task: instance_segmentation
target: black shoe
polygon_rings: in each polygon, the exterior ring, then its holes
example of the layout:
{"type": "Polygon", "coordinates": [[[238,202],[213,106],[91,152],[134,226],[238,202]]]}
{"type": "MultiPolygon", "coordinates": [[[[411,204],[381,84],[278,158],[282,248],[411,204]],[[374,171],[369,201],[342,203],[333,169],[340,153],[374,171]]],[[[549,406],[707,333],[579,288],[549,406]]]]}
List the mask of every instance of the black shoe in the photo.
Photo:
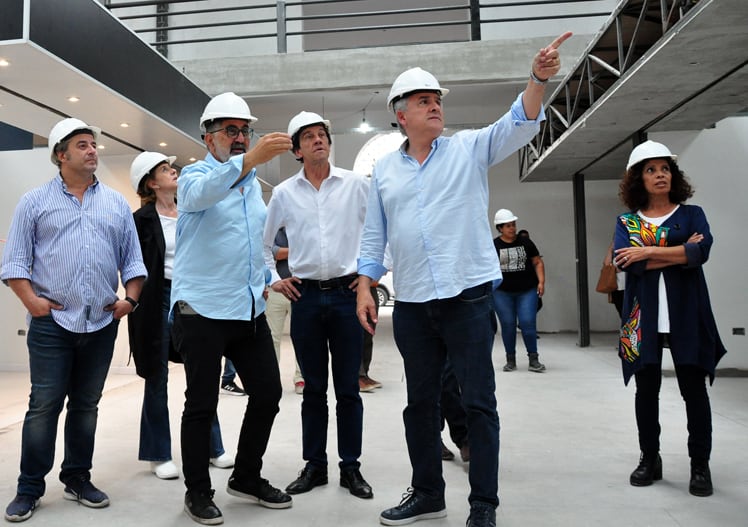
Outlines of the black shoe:
{"type": "Polygon", "coordinates": [[[198,523],[206,525],[217,525],[223,523],[223,518],[221,512],[213,502],[214,490],[212,489],[205,491],[187,491],[185,495],[185,503],[184,510],[188,516],[198,523]]]}
{"type": "Polygon", "coordinates": [[[642,453],[641,455],[639,464],[635,470],[630,474],[630,484],[633,486],[647,486],[652,485],[653,481],[662,479],[662,461],[659,454],[651,455],[642,453]]]}
{"type": "Polygon", "coordinates": [[[371,486],[366,482],[361,474],[359,469],[342,469],[340,475],[340,485],[345,488],[349,489],[351,494],[357,497],[365,499],[373,498],[373,492],[371,486]]]}
{"type": "Polygon", "coordinates": [[[292,506],[292,497],[279,489],[274,487],[265,479],[260,479],[255,485],[239,482],[236,478],[231,477],[228,482],[226,492],[231,495],[252,501],[268,508],[276,509],[289,508],[292,506]]]}
{"type": "Polygon", "coordinates": [[[221,392],[228,395],[241,396],[246,395],[245,391],[237,385],[234,381],[231,381],[226,383],[221,386],[221,392]]]}
{"type": "Polygon", "coordinates": [[[434,519],[446,517],[447,513],[444,498],[435,500],[422,495],[417,494],[412,489],[408,489],[401,502],[398,506],[386,510],[381,513],[379,520],[384,525],[393,525],[395,526],[409,524],[419,520],[434,519]]]}
{"type": "Polygon", "coordinates": [[[328,478],[326,469],[320,469],[309,466],[300,471],[298,478],[287,486],[285,490],[289,494],[299,494],[307,492],[317,486],[326,485],[328,482],[328,478]]]}
{"type": "Polygon", "coordinates": [[[689,486],[689,491],[693,496],[706,497],[713,494],[713,486],[708,461],[704,460],[697,460],[691,459],[691,474],[689,486]]]}
{"type": "Polygon", "coordinates": [[[107,495],[92,484],[88,476],[79,475],[70,478],[65,481],[65,485],[63,497],[67,500],[76,501],[90,508],[101,508],[109,506],[109,499],[107,495]]]}
{"type": "Polygon", "coordinates": [[[471,505],[470,513],[466,523],[466,527],[496,527],[496,517],[495,508],[491,505],[486,503],[476,502],[471,505]]]}
{"type": "Polygon", "coordinates": [[[449,461],[453,460],[455,456],[442,441],[441,444],[441,459],[444,461],[449,461]]]}

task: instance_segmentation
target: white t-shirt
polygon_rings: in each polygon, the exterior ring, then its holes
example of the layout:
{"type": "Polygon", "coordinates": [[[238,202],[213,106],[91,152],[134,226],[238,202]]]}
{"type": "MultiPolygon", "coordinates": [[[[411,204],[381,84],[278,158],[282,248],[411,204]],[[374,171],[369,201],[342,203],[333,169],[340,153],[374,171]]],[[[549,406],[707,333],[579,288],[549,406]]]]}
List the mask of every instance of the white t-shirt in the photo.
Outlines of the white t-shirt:
{"type": "Polygon", "coordinates": [[[173,269],[176,241],[176,232],[177,218],[160,215],[159,216],[164,236],[165,244],[164,277],[165,278],[171,281],[173,274],[173,269]]]}

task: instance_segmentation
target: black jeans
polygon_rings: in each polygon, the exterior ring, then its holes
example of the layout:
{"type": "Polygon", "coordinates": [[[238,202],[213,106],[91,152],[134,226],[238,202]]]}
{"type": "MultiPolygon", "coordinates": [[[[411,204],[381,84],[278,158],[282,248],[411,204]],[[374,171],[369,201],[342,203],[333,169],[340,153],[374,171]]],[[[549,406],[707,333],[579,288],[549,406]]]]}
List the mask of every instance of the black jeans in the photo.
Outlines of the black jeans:
{"type": "MultiPolygon", "coordinates": [[[[676,365],[675,370],[681,395],[685,402],[687,417],[688,439],[689,458],[709,460],[712,444],[712,427],[710,403],[706,387],[707,372],[697,366],[687,365],[676,365]]],[[[635,408],[640,448],[644,454],[656,454],[660,450],[659,398],[662,376],[661,366],[662,350],[662,337],[661,335],[659,349],[660,363],[646,366],[635,374],[636,387],[635,408]]]]}
{"type": "Polygon", "coordinates": [[[187,489],[191,491],[204,491],[211,488],[209,469],[211,423],[215,415],[218,401],[222,356],[229,358],[233,363],[248,397],[240,432],[233,474],[238,480],[255,483],[259,480],[264,455],[274,420],[279,410],[278,404],[281,396],[280,374],[270,331],[264,313],[251,321],[210,319],[197,315],[182,314],[175,308],[173,335],[175,346],[183,357],[187,384],[181,427],[181,441],[183,470],[187,489]]]}

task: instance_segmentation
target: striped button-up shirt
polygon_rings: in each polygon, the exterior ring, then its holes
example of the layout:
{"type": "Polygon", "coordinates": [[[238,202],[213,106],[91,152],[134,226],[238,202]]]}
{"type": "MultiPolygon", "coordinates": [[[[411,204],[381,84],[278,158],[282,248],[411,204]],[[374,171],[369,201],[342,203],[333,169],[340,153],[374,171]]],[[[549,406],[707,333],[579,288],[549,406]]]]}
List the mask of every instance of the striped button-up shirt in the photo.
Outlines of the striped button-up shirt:
{"type": "Polygon", "coordinates": [[[37,295],[61,304],[63,310],[52,310],[53,319],[65,329],[77,333],[90,333],[107,326],[112,320],[112,311],[105,311],[104,307],[116,301],[120,274],[122,283],[147,274],[144,264],[131,210],[124,196],[96,180],[85,192],[82,203],[70,192],[59,174],[52,181],[28,192],[22,197],[15,211],[3,256],[0,277],[4,282],[11,279],[29,279],[37,295]]]}

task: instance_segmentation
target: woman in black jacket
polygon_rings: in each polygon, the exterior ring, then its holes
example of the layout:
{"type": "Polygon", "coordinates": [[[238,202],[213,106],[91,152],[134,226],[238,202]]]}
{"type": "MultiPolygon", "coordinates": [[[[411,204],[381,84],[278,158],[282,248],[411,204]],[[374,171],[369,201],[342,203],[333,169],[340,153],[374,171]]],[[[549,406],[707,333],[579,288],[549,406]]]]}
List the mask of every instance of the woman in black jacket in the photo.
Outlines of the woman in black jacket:
{"type": "MultiPolygon", "coordinates": [[[[140,429],[139,460],[150,461],[152,472],[162,479],[175,479],[179,474],[177,467],[172,461],[167,388],[169,359],[181,362],[172,345],[169,318],[171,283],[176,236],[177,210],[176,204],[177,172],[171,165],[177,158],[154,152],[142,152],[131,164],[130,178],[133,187],[143,201],[143,206],[133,213],[145,264],[149,274],[140,296],[139,307],[128,317],[128,328],[131,353],[135,362],[137,374],[145,379],[145,386],[140,429]]],[[[216,417],[211,433],[211,463],[221,468],[231,468],[234,460],[224,452],[218,421],[216,417]]]]}

